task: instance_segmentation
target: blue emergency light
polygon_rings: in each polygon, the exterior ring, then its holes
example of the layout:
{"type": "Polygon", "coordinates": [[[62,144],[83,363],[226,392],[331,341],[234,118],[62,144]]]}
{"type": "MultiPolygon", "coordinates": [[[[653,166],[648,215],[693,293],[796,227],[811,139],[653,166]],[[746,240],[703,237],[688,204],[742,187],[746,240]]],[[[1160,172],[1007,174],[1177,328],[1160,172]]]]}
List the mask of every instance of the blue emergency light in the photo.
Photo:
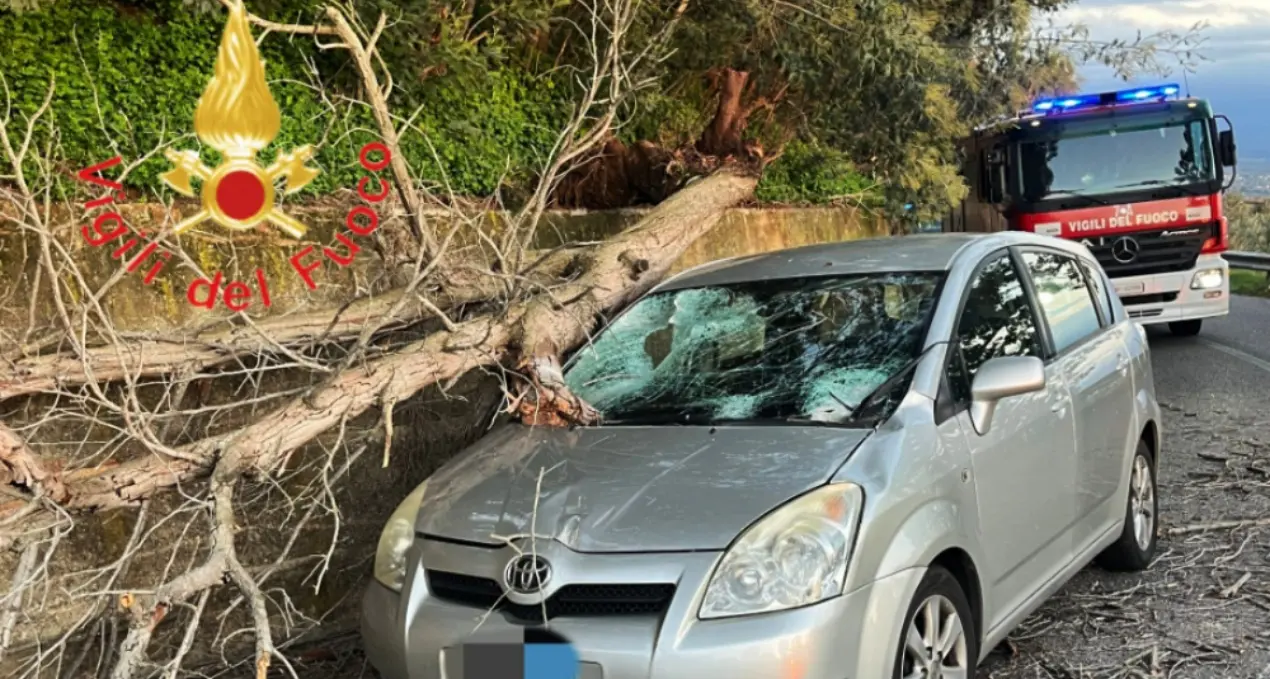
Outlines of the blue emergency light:
{"type": "Polygon", "coordinates": [[[1180,87],[1174,83],[1158,86],[1092,94],[1082,94],[1036,100],[1033,104],[1033,111],[1039,113],[1049,113],[1078,110],[1092,107],[1128,103],[1139,103],[1163,100],[1176,95],[1180,92],[1180,87]]]}

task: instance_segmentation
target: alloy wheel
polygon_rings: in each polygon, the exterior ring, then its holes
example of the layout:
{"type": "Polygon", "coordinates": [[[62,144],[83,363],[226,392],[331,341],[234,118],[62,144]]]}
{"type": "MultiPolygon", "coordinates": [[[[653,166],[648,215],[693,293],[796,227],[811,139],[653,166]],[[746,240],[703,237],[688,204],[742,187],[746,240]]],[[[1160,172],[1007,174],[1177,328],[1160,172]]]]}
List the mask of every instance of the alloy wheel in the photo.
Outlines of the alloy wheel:
{"type": "Polygon", "coordinates": [[[968,673],[967,640],[964,626],[953,603],[946,597],[936,594],[927,598],[915,613],[906,634],[901,676],[905,679],[972,679],[968,673]]]}
{"type": "Polygon", "coordinates": [[[1139,454],[1135,459],[1131,477],[1130,500],[1135,539],[1139,548],[1145,551],[1150,547],[1155,527],[1155,493],[1154,484],[1148,460],[1139,454]]]}

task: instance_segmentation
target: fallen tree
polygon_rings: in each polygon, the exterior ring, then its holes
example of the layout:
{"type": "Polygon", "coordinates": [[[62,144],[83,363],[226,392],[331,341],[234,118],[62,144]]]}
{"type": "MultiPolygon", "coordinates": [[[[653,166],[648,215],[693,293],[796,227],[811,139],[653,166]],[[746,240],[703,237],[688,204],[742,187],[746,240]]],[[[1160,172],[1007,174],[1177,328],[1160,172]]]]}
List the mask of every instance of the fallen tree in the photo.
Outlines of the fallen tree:
{"type": "MultiPolygon", "coordinates": [[[[79,225],[54,219],[60,164],[49,114],[56,82],[31,116],[0,118],[1,192],[30,248],[29,303],[53,309],[48,327],[0,349],[0,572],[9,577],[9,591],[0,598],[0,665],[16,655],[15,676],[36,676],[55,667],[63,677],[91,666],[118,679],[147,675],[177,676],[199,643],[205,657],[239,658],[228,642],[243,635],[254,640],[251,671],[261,678],[275,662],[298,676],[282,646],[321,616],[300,624],[290,588],[268,581],[286,568],[312,568],[301,582],[319,592],[341,539],[352,471],[369,449],[407,469],[420,450],[393,457],[395,415],[428,392],[447,396],[461,379],[488,374],[505,396],[499,408],[536,425],[591,424],[600,415],[563,388],[560,360],[608,319],[659,282],[689,247],[713,228],[728,208],[751,199],[764,165],[779,155],[793,125],[766,148],[748,132],[776,109],[811,105],[818,95],[775,55],[816,42],[757,39],[768,63],[711,69],[712,94],[702,127],[678,145],[617,139],[623,116],[658,80],[641,69],[669,59],[680,24],[714,20],[713,9],[684,0],[657,5],[621,0],[570,3],[558,24],[570,33],[558,46],[574,75],[573,108],[531,189],[497,232],[487,232],[452,199],[414,177],[400,140],[419,131],[414,114],[393,109],[394,79],[378,49],[391,24],[386,15],[365,26],[349,7],[326,7],[316,24],[281,23],[246,14],[238,0],[223,0],[232,18],[261,32],[316,40],[323,51],[343,55],[357,78],[356,92],[321,93],[335,116],[364,106],[390,159],[385,163],[402,215],[373,233],[387,283],[359,289],[340,308],[306,308],[284,315],[233,314],[178,331],[121,330],[111,306],[120,275],[95,287],[65,235],[79,233],[79,225]],[[638,223],[599,243],[570,243],[547,251],[534,245],[539,224],[549,205],[629,205],[634,201],[656,204],[638,223]],[[56,635],[23,634],[58,599],[88,602],[56,635]],[[454,233],[425,218],[425,208],[444,210],[478,243],[480,257],[454,251],[454,233]],[[128,538],[116,553],[100,545],[89,516],[128,538]],[[300,536],[311,531],[322,515],[323,546],[296,557],[300,536]],[[264,540],[245,526],[260,514],[281,524],[264,540]],[[94,546],[78,571],[66,572],[77,540],[94,546]],[[141,577],[129,573],[147,548],[159,566],[141,577]],[[15,636],[30,643],[15,655],[15,636]]],[[[743,16],[783,12],[782,21],[829,29],[841,54],[858,43],[848,31],[873,31],[873,18],[822,16],[794,7],[737,6],[743,26],[766,25],[743,16]]],[[[885,119],[860,121],[849,116],[838,136],[851,138],[860,123],[876,138],[859,148],[871,159],[881,136],[892,153],[896,138],[885,119]]],[[[876,66],[866,58],[857,72],[828,62],[834,92],[848,92],[876,66]]],[[[197,276],[206,274],[171,232],[157,236],[197,276]]],[[[922,41],[901,40],[907,60],[923,64],[922,41]]],[[[237,59],[258,37],[239,33],[232,42],[237,59]]],[[[905,102],[927,102],[930,91],[909,88],[905,102]]],[[[112,179],[123,183],[140,158],[112,179]]],[[[925,116],[940,107],[912,105],[925,116]]],[[[833,104],[819,112],[842,116],[833,104]]]]}
{"type": "Polygon", "coordinates": [[[14,485],[29,485],[72,510],[95,510],[136,505],[155,492],[210,472],[214,461],[230,455],[244,459],[243,467],[266,473],[318,435],[378,405],[387,409],[426,387],[456,379],[471,370],[501,364],[508,368],[520,367],[522,379],[539,385],[552,374],[562,352],[578,346],[605,318],[651,288],[694,241],[712,230],[727,209],[751,196],[757,180],[751,173],[730,169],[717,172],[675,195],[630,229],[588,254],[583,275],[551,292],[541,294],[494,314],[479,315],[402,347],[391,354],[342,371],[310,393],[228,435],[212,437],[116,466],[71,475],[49,472],[11,430],[0,429],[0,456],[14,485]]]}
{"type": "MultiPolygon", "coordinates": [[[[0,149],[15,174],[5,196],[17,207],[15,223],[38,244],[39,273],[34,297],[46,297],[55,309],[55,327],[34,345],[0,347],[0,402],[52,397],[52,405],[28,404],[21,419],[0,425],[0,542],[22,556],[2,610],[18,610],[53,575],[52,558],[85,512],[142,508],[125,555],[88,578],[119,580],[149,533],[177,516],[150,517],[147,509],[171,489],[190,500],[181,511],[205,518],[208,536],[188,567],[147,586],[89,597],[97,603],[63,634],[34,647],[17,669],[28,676],[65,662],[72,642],[100,621],[125,625],[117,645],[87,637],[71,666],[78,667],[94,643],[116,679],[181,669],[212,593],[222,582],[232,583],[247,611],[258,678],[277,661],[296,674],[278,645],[271,618],[282,612],[262,585],[285,559],[315,508],[334,505],[333,485],[374,440],[344,435],[350,423],[378,409],[384,464],[389,462],[395,408],[429,387],[445,389],[473,370],[497,371],[511,400],[507,408],[533,424],[590,423],[597,414],[569,395],[558,379],[561,354],[580,344],[612,314],[654,286],[691,244],[715,226],[727,209],[752,197],[761,165],[752,159],[692,154],[691,166],[662,164],[665,184],[681,187],[627,230],[598,244],[532,251],[533,234],[562,177],[591,160],[594,150],[605,145],[631,88],[632,62],[649,56],[650,46],[633,51],[622,41],[635,18],[635,4],[625,0],[596,1],[587,12],[592,71],[580,87],[578,104],[534,192],[497,235],[477,234],[494,266],[449,251],[450,238],[422,217],[424,205],[446,205],[423,193],[399,150],[401,119],[388,108],[393,84],[375,50],[386,19],[367,29],[352,15],[330,7],[321,25],[280,24],[245,14],[241,4],[225,0],[232,18],[274,32],[313,36],[349,53],[388,154],[390,175],[405,216],[405,230],[386,225],[376,236],[396,287],[340,307],[257,318],[241,313],[178,333],[122,332],[105,304],[112,284],[93,290],[61,234],[71,230],[50,220],[56,159],[34,153],[46,106],[13,137],[14,120],[0,120],[0,149]],[[262,570],[246,566],[236,539],[246,479],[286,479],[289,460],[311,445],[324,452],[322,488],[301,487],[312,499],[289,498],[292,507],[308,506],[273,565],[262,570]],[[310,375],[306,387],[263,392],[253,403],[210,404],[188,395],[227,375],[250,382],[282,369],[310,375]],[[83,420],[113,433],[109,448],[74,455],[40,440],[58,421],[83,420]],[[185,638],[156,665],[149,659],[164,620],[184,619],[185,638]]],[[[198,272],[200,268],[167,232],[159,235],[198,272]]],[[[0,629],[0,660],[9,649],[12,634],[0,629]]],[[[683,11],[669,15],[668,31],[683,11]]],[[[460,223],[473,223],[451,207],[460,223]]],[[[10,629],[21,616],[6,617],[10,629]]]]}

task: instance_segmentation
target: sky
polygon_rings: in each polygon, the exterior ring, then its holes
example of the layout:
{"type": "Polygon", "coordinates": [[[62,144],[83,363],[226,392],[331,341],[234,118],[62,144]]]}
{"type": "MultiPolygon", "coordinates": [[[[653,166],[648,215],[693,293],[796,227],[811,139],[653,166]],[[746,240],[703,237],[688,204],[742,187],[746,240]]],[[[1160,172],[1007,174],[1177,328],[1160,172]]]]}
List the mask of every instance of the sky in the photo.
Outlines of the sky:
{"type": "Polygon", "coordinates": [[[1208,59],[1199,63],[1195,72],[1185,75],[1178,69],[1170,76],[1146,75],[1126,86],[1110,70],[1100,66],[1081,66],[1082,91],[1099,91],[1166,82],[1188,84],[1192,95],[1210,100],[1216,113],[1225,113],[1234,125],[1241,161],[1261,160],[1270,163],[1270,126],[1262,123],[1270,108],[1270,0],[1080,0],[1056,16],[1055,21],[1060,24],[1082,23],[1090,29],[1090,37],[1095,40],[1134,39],[1140,30],[1145,36],[1163,30],[1184,32],[1200,20],[1209,24],[1202,34],[1207,38],[1199,51],[1208,59]]]}

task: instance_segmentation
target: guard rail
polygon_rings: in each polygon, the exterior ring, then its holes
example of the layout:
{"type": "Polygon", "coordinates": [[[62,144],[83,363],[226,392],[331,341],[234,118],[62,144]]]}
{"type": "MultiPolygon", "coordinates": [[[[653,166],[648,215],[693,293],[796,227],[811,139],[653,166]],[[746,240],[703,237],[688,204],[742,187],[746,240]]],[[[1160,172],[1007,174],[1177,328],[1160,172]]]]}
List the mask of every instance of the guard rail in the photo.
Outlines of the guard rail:
{"type": "Polygon", "coordinates": [[[1270,273],[1270,254],[1264,253],[1233,251],[1228,251],[1223,254],[1223,258],[1227,260],[1231,268],[1242,269],[1270,273]]]}

